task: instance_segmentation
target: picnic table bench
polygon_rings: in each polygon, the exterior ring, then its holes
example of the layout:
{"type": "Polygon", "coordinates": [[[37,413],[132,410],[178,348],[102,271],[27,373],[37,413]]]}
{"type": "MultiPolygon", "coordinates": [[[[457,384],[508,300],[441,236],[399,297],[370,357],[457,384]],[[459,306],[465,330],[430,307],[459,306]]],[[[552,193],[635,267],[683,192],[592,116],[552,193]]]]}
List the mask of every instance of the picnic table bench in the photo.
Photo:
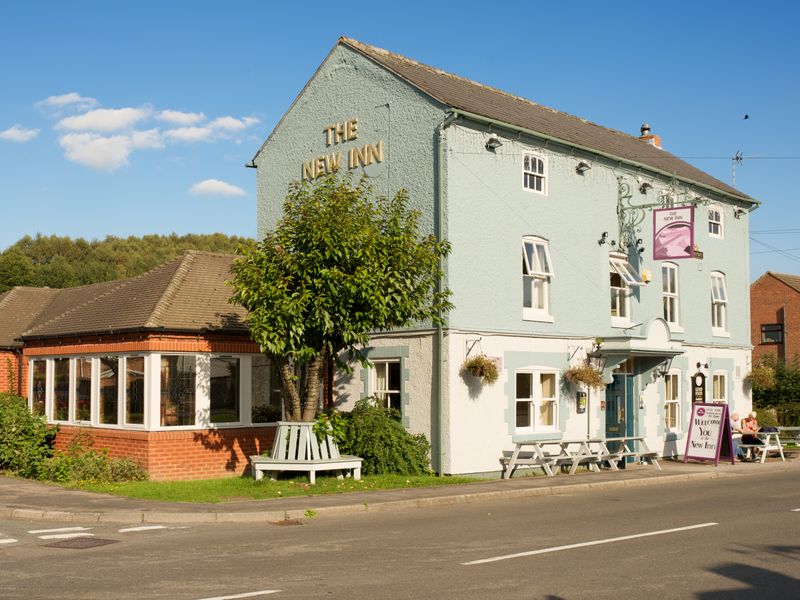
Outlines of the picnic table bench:
{"type": "Polygon", "coordinates": [[[753,453],[753,457],[760,452],[760,457],[757,457],[760,463],[764,463],[769,452],[778,452],[780,456],[781,460],[785,462],[785,458],[782,446],[780,440],[780,431],[770,432],[760,432],[747,433],[743,434],[743,438],[747,436],[752,436],[764,441],[758,444],[748,443],[739,442],[739,448],[753,453]]]}
{"type": "Polygon", "coordinates": [[[274,474],[284,471],[292,471],[309,472],[310,485],[315,485],[315,472],[332,470],[339,471],[337,477],[341,479],[346,472],[352,471],[353,479],[360,480],[362,459],[355,456],[341,455],[334,439],[329,435],[320,442],[313,430],[313,423],[302,423],[280,422],[270,456],[261,455],[249,457],[255,480],[262,479],[265,471],[274,474]]]}
{"type": "Polygon", "coordinates": [[[539,439],[527,436],[513,436],[514,450],[504,452],[500,460],[504,468],[503,478],[510,478],[518,466],[541,467],[547,476],[554,476],[561,467],[569,467],[569,473],[574,474],[580,465],[586,465],[590,471],[600,472],[599,464],[607,461],[611,470],[618,471],[617,462],[630,456],[645,460],[661,471],[656,452],[650,451],[642,437],[558,439],[539,439]],[[609,449],[609,443],[613,443],[614,449],[609,449]],[[640,449],[636,449],[636,444],[640,444],[640,449]]]}

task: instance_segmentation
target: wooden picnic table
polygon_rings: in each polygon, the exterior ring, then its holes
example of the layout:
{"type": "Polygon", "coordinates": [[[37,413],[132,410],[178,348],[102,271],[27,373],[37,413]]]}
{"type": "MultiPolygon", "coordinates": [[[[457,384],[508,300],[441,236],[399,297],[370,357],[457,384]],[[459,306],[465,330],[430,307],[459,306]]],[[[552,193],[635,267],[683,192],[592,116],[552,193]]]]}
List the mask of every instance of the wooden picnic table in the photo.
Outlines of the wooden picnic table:
{"type": "Polygon", "coordinates": [[[657,453],[649,450],[643,437],[639,436],[630,436],[611,438],[540,439],[524,436],[512,436],[515,446],[507,461],[500,459],[506,463],[502,478],[510,478],[518,466],[536,466],[542,468],[547,476],[556,476],[559,467],[569,467],[569,474],[574,474],[580,464],[586,464],[590,471],[600,472],[599,463],[607,461],[612,471],[618,471],[617,461],[632,456],[647,460],[661,470],[657,460],[657,453]],[[608,443],[617,444],[613,451],[609,449],[608,443]],[[636,444],[640,444],[643,448],[637,451],[636,444]]]}
{"type": "Polygon", "coordinates": [[[752,450],[755,456],[756,451],[760,452],[759,462],[764,463],[768,453],[777,451],[779,453],[781,460],[785,462],[785,458],[780,440],[780,431],[770,432],[747,432],[743,433],[743,438],[739,445],[741,449],[752,450]],[[752,436],[764,441],[763,444],[748,444],[743,442],[745,436],[752,436]]]}

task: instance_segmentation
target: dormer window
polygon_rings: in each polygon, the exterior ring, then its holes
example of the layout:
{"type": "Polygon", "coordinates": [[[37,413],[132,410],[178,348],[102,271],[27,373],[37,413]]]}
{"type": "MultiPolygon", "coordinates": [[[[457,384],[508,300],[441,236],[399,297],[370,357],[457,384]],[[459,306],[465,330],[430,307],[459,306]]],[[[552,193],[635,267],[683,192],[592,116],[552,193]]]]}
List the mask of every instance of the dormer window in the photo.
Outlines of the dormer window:
{"type": "Polygon", "coordinates": [[[523,189],[546,195],[547,194],[546,167],[546,163],[545,159],[535,155],[529,154],[525,154],[523,158],[523,189]]]}

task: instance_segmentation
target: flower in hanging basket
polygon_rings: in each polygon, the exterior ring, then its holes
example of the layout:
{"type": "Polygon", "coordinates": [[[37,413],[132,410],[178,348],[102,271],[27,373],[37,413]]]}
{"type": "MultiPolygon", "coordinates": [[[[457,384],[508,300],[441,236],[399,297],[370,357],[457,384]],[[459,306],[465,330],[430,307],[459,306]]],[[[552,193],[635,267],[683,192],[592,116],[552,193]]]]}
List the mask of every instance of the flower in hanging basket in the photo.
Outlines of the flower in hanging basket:
{"type": "Polygon", "coordinates": [[[471,358],[466,359],[462,366],[462,370],[473,376],[481,379],[483,384],[488,385],[495,383],[499,375],[497,366],[494,360],[483,354],[479,354],[471,358]]]}
{"type": "Polygon", "coordinates": [[[597,370],[589,364],[584,363],[578,366],[572,366],[565,370],[563,375],[566,380],[574,384],[582,384],[594,389],[601,389],[604,385],[603,378],[601,372],[597,370]]]}

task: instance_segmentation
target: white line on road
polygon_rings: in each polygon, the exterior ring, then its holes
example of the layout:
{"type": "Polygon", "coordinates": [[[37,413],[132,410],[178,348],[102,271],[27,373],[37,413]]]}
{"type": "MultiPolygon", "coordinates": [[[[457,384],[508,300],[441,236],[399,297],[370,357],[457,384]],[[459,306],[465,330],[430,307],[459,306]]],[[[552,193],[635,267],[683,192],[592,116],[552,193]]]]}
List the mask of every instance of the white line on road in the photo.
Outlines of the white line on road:
{"type": "Polygon", "coordinates": [[[167,529],[167,527],[162,525],[155,525],[151,526],[146,526],[134,527],[119,529],[118,532],[120,533],[133,532],[154,530],[163,529],[167,529]]]}
{"type": "Polygon", "coordinates": [[[28,531],[29,534],[54,533],[62,533],[80,531],[87,531],[91,529],[90,527],[66,527],[64,528],[49,529],[31,530],[28,531]]]}
{"type": "Polygon", "coordinates": [[[0,539],[0,545],[3,544],[9,544],[18,542],[18,540],[16,539],[10,538],[6,538],[4,539],[0,539]]]}
{"type": "Polygon", "coordinates": [[[792,512],[800,512],[800,508],[796,509],[792,509],[792,512]]]}
{"type": "Polygon", "coordinates": [[[222,596],[207,598],[199,599],[202,600],[229,600],[241,598],[255,597],[255,596],[272,594],[280,592],[282,590],[263,590],[261,591],[251,592],[232,595],[222,596]]]}
{"type": "Polygon", "coordinates": [[[460,563],[467,566],[495,562],[515,558],[535,555],[555,552],[565,550],[616,542],[646,537],[666,534],[708,527],[718,525],[718,523],[711,522],[678,528],[642,533],[619,537],[572,544],[519,553],[460,563]]]}
{"type": "Polygon", "coordinates": [[[94,534],[86,533],[69,533],[65,534],[41,535],[40,534],[39,538],[44,540],[59,539],[68,539],[84,537],[94,537],[94,534]]]}

